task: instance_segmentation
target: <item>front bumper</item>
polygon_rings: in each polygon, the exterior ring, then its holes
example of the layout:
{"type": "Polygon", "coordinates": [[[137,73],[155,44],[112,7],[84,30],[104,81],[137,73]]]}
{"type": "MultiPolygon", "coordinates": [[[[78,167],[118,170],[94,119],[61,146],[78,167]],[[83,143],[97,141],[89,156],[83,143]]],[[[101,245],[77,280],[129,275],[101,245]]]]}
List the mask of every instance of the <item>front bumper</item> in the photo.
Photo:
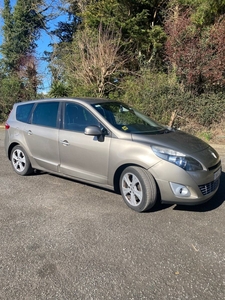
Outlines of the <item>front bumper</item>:
{"type": "Polygon", "coordinates": [[[212,170],[204,170],[192,172],[187,172],[181,168],[166,161],[161,161],[148,170],[154,177],[158,185],[160,191],[161,199],[161,203],[168,203],[189,205],[200,204],[205,202],[211,199],[217,191],[219,187],[220,181],[221,169],[221,163],[217,164],[216,168],[212,170]],[[171,186],[171,182],[172,183],[185,186],[189,192],[187,195],[179,195],[175,194],[171,186]]]}

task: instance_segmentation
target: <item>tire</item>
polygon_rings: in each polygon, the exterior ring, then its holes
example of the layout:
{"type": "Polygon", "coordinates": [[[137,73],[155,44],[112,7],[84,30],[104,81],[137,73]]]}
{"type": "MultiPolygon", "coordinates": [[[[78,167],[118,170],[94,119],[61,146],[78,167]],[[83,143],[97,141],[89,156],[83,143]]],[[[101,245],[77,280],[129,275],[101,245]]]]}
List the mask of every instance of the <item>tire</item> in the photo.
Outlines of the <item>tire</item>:
{"type": "Polygon", "coordinates": [[[120,177],[120,191],[124,201],[130,208],[138,212],[143,212],[148,210],[154,206],[156,202],[157,198],[157,187],[154,179],[152,175],[146,170],[140,167],[132,166],[125,168],[120,177]]]}
{"type": "Polygon", "coordinates": [[[31,174],[33,171],[30,161],[26,153],[22,147],[18,145],[17,145],[12,149],[10,158],[11,162],[13,168],[16,173],[22,176],[25,176],[31,174]]]}

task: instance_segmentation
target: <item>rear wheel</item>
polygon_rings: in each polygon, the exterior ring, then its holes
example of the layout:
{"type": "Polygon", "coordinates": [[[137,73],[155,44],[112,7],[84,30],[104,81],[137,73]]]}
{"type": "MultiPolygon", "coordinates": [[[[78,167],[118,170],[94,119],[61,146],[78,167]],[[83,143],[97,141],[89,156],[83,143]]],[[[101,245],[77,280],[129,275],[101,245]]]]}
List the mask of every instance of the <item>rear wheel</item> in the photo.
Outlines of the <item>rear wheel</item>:
{"type": "Polygon", "coordinates": [[[31,174],[33,171],[30,161],[26,153],[22,147],[18,145],[16,145],[12,150],[10,159],[14,170],[16,173],[23,176],[31,174]]]}
{"type": "Polygon", "coordinates": [[[136,211],[141,212],[148,210],[153,207],[156,202],[157,198],[157,189],[155,181],[151,174],[146,170],[140,167],[130,166],[125,169],[122,173],[120,179],[120,191],[125,202],[129,207],[136,211]]]}

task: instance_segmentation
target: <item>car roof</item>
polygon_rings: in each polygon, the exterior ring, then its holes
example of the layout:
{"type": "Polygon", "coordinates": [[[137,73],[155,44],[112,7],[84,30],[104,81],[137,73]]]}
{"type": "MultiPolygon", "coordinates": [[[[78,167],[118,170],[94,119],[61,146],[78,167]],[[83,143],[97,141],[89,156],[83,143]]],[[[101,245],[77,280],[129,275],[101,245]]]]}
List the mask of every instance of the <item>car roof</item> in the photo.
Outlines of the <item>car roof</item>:
{"type": "Polygon", "coordinates": [[[49,101],[53,102],[56,101],[63,101],[61,102],[68,101],[75,101],[81,103],[91,104],[100,103],[116,102],[118,101],[113,100],[109,100],[102,98],[83,97],[68,97],[66,98],[49,98],[39,99],[22,102],[16,103],[18,104],[33,103],[49,101]]]}

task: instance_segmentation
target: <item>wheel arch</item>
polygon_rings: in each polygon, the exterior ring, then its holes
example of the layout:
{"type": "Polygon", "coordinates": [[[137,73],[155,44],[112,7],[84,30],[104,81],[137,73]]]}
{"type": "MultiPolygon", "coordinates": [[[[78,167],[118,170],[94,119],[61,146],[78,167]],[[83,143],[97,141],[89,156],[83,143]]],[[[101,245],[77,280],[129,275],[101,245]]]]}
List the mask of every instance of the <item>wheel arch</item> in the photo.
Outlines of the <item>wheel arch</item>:
{"type": "Polygon", "coordinates": [[[12,142],[14,143],[11,143],[8,149],[8,151],[7,155],[9,160],[10,160],[11,153],[13,148],[18,145],[20,146],[20,144],[16,142],[12,142]]]}
{"type": "MultiPolygon", "coordinates": [[[[128,167],[133,166],[140,167],[146,170],[148,170],[142,166],[137,164],[127,163],[128,164],[124,164],[119,167],[118,168],[115,173],[114,176],[113,182],[114,190],[116,193],[120,194],[120,187],[119,185],[120,177],[124,169],[128,167]]],[[[161,194],[158,183],[157,182],[155,178],[151,172],[150,172],[155,182],[157,190],[158,199],[161,203],[161,194]]]]}
{"type": "Polygon", "coordinates": [[[117,169],[114,174],[113,182],[114,190],[116,193],[120,194],[120,189],[119,185],[120,177],[124,169],[131,166],[142,167],[140,168],[146,169],[142,166],[137,164],[127,163],[128,164],[124,164],[117,168],[117,169]]]}

